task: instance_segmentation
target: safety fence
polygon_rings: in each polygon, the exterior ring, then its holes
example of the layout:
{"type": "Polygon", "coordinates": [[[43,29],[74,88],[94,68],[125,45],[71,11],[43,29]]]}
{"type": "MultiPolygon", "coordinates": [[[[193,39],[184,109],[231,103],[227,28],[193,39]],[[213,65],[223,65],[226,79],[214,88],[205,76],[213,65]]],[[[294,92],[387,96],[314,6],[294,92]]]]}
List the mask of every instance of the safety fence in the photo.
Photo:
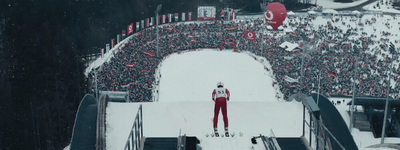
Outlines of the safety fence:
{"type": "Polygon", "coordinates": [[[143,124],[142,119],[143,121],[142,114],[142,105],[140,105],[139,109],[136,116],[128,138],[126,143],[125,146],[124,150],[139,150],[143,149],[143,128],[143,124]]]}

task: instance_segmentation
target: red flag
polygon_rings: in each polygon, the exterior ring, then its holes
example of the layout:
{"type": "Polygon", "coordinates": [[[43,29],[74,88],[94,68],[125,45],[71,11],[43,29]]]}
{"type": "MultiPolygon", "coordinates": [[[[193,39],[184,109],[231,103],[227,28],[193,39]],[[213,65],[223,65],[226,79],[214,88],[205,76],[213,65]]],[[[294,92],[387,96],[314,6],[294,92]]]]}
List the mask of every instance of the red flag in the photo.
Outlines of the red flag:
{"type": "Polygon", "coordinates": [[[149,27],[149,18],[147,18],[146,21],[146,27],[149,27]]]}
{"type": "Polygon", "coordinates": [[[122,32],[122,36],[126,36],[126,30],[123,30],[122,32]]]}
{"type": "Polygon", "coordinates": [[[255,32],[247,31],[246,29],[245,34],[245,38],[246,40],[250,40],[255,41],[256,37],[256,36],[255,32]]]}
{"type": "Polygon", "coordinates": [[[335,77],[336,78],[337,77],[336,74],[335,74],[332,72],[327,73],[331,76],[335,77]]]}
{"type": "Polygon", "coordinates": [[[133,32],[133,23],[131,23],[128,27],[128,35],[132,34],[133,32]]]}
{"type": "Polygon", "coordinates": [[[151,52],[147,51],[144,51],[144,53],[151,56],[155,56],[155,54],[151,52]]]}
{"type": "Polygon", "coordinates": [[[191,21],[192,19],[192,12],[189,12],[188,15],[188,20],[191,21]]]}
{"type": "Polygon", "coordinates": [[[229,27],[225,29],[227,30],[233,30],[237,29],[237,26],[232,26],[234,27],[229,27]]]}

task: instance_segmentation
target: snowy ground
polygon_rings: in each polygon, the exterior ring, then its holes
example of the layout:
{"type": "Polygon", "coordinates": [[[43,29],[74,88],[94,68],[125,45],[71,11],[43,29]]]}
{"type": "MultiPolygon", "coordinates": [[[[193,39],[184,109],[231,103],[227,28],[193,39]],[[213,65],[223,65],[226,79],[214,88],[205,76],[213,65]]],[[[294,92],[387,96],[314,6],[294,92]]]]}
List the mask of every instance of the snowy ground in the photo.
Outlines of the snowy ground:
{"type": "MultiPolygon", "coordinates": [[[[214,149],[225,149],[229,150],[238,149],[251,149],[252,145],[256,149],[262,148],[262,144],[254,145],[250,142],[251,137],[261,134],[269,136],[271,128],[278,137],[300,137],[302,132],[302,104],[298,102],[288,102],[282,101],[275,97],[277,92],[272,85],[272,79],[270,73],[263,68],[270,66],[265,62],[260,62],[260,60],[256,60],[246,52],[240,53],[229,51],[205,50],[200,51],[190,52],[172,55],[162,63],[161,71],[162,77],[160,81],[160,91],[159,102],[149,103],[110,103],[107,108],[107,149],[122,149],[126,141],[130,129],[133,123],[133,119],[120,119],[123,118],[133,118],[136,114],[139,104],[143,105],[144,136],[151,137],[178,137],[180,132],[189,136],[195,136],[200,139],[202,148],[207,150],[214,149]],[[215,140],[204,135],[211,134],[213,130],[212,123],[214,103],[211,99],[211,92],[215,88],[218,81],[222,81],[231,92],[231,99],[228,105],[228,113],[230,132],[234,132],[238,135],[242,131],[243,137],[237,136],[235,138],[215,140]]],[[[222,133],[223,127],[222,115],[220,114],[218,127],[222,133]]]]}
{"type": "MultiPolygon", "coordinates": [[[[143,104],[144,137],[177,137],[180,133],[199,138],[201,147],[206,150],[221,150],[225,149],[229,150],[264,149],[262,144],[253,145],[250,141],[251,137],[261,134],[269,136],[271,128],[277,137],[300,137],[302,133],[302,104],[296,101],[286,102],[276,98],[276,88],[272,86],[272,79],[269,72],[263,68],[269,66],[268,63],[255,59],[246,52],[238,53],[230,51],[202,50],[171,55],[162,63],[160,70],[162,76],[160,82],[160,91],[159,102],[149,103],[109,103],[107,110],[107,136],[106,140],[107,149],[123,149],[139,105],[143,104]],[[231,92],[231,100],[228,104],[228,113],[230,132],[235,132],[237,136],[233,138],[211,138],[204,135],[212,133],[213,103],[211,99],[211,93],[218,81],[223,81],[225,85],[231,92]],[[244,136],[238,136],[241,131],[244,136]]],[[[356,143],[360,149],[364,149],[368,146],[380,143],[380,138],[375,139],[371,132],[361,132],[354,128],[353,135],[356,143]]],[[[348,107],[343,103],[337,106],[347,124],[350,118],[347,113],[348,107]]],[[[399,138],[388,138],[385,142],[390,143],[400,142],[399,138]]],[[[220,113],[218,128],[222,132],[223,122],[220,113]]]]}

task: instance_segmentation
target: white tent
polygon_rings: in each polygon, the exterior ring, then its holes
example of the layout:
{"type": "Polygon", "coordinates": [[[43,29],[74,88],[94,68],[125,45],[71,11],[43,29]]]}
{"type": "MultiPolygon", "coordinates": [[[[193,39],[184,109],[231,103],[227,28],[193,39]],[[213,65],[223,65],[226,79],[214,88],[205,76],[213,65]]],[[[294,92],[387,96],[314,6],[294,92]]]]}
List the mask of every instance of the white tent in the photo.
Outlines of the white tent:
{"type": "Polygon", "coordinates": [[[359,14],[362,13],[357,10],[355,10],[351,12],[353,13],[351,14],[359,14]]]}
{"type": "Polygon", "coordinates": [[[306,13],[310,14],[316,14],[316,12],[312,10],[311,10],[306,13]]]}
{"type": "Polygon", "coordinates": [[[296,49],[296,47],[297,49],[299,45],[295,43],[291,43],[286,41],[281,44],[279,46],[287,51],[292,51],[296,49]]]}
{"type": "Polygon", "coordinates": [[[335,10],[331,9],[325,9],[321,12],[323,13],[330,14],[337,14],[339,13],[335,10]]]}
{"type": "Polygon", "coordinates": [[[296,14],[292,11],[290,11],[286,13],[288,14],[286,15],[290,16],[294,16],[296,14]]]}

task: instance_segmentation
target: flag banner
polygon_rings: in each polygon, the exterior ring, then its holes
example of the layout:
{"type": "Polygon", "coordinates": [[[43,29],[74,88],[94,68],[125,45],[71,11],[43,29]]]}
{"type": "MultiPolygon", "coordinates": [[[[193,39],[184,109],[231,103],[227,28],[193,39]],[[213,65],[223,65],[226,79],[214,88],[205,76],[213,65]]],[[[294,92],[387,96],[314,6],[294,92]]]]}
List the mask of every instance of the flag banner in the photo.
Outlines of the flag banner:
{"type": "Polygon", "coordinates": [[[255,32],[247,31],[246,29],[245,34],[245,39],[248,40],[255,41],[256,37],[255,32]]]}
{"type": "Polygon", "coordinates": [[[162,24],[165,24],[166,22],[166,15],[164,15],[166,14],[162,15],[162,24]]]}
{"type": "Polygon", "coordinates": [[[123,88],[126,88],[130,86],[131,83],[132,85],[132,81],[129,81],[129,82],[125,84],[121,84],[122,89],[123,88]]]}
{"type": "Polygon", "coordinates": [[[132,34],[133,32],[133,23],[131,23],[128,27],[128,35],[132,34]]]}
{"type": "Polygon", "coordinates": [[[229,27],[225,29],[227,30],[233,30],[237,29],[237,26],[232,26],[234,27],[229,27]]]}
{"type": "Polygon", "coordinates": [[[188,12],[188,21],[191,21],[192,19],[192,12],[188,12]]]}
{"type": "Polygon", "coordinates": [[[146,28],[150,27],[149,26],[149,18],[146,18],[146,28]]]}
{"type": "Polygon", "coordinates": [[[285,81],[290,82],[298,82],[298,79],[295,79],[290,77],[286,75],[285,76],[285,81]]]}
{"type": "Polygon", "coordinates": [[[126,30],[122,30],[122,36],[125,37],[126,35],[126,30]]]}
{"type": "Polygon", "coordinates": [[[337,77],[335,73],[331,72],[327,73],[331,76],[332,76],[336,78],[337,77]]]}
{"type": "Polygon", "coordinates": [[[293,56],[284,56],[285,61],[286,60],[290,60],[293,59],[293,56]]]}
{"type": "Polygon", "coordinates": [[[104,53],[104,49],[101,49],[101,58],[103,58],[104,53]]]}
{"type": "Polygon", "coordinates": [[[185,15],[186,15],[184,11],[182,14],[181,20],[184,21],[186,20],[185,15]]]}
{"type": "Polygon", "coordinates": [[[236,13],[234,12],[232,12],[232,20],[235,21],[236,19],[236,13]]]}
{"type": "Polygon", "coordinates": [[[172,22],[172,14],[168,14],[169,16],[168,15],[169,23],[172,22]]]}
{"type": "Polygon", "coordinates": [[[178,22],[179,20],[179,14],[177,13],[175,13],[175,20],[173,21],[178,22]]]}
{"type": "Polygon", "coordinates": [[[150,52],[145,50],[144,53],[151,56],[155,56],[155,53],[150,52]]]}
{"type": "Polygon", "coordinates": [[[117,44],[121,42],[121,35],[119,33],[117,36],[117,43],[115,44],[117,44]]]}
{"type": "Polygon", "coordinates": [[[136,32],[140,30],[140,23],[138,22],[136,22],[136,32]]]}
{"type": "Polygon", "coordinates": [[[151,17],[150,20],[150,26],[153,26],[154,21],[154,17],[151,17]]]}
{"type": "Polygon", "coordinates": [[[108,44],[110,43],[106,44],[106,52],[104,53],[107,53],[110,49],[110,44],[108,44]]]}
{"type": "Polygon", "coordinates": [[[114,48],[115,44],[115,39],[111,39],[111,48],[114,48]]]}
{"type": "Polygon", "coordinates": [[[144,20],[141,20],[141,29],[144,29],[145,28],[144,24],[144,20]]]}
{"type": "Polygon", "coordinates": [[[132,64],[127,63],[125,64],[127,69],[134,67],[136,64],[137,63],[130,63],[132,64]]]}

